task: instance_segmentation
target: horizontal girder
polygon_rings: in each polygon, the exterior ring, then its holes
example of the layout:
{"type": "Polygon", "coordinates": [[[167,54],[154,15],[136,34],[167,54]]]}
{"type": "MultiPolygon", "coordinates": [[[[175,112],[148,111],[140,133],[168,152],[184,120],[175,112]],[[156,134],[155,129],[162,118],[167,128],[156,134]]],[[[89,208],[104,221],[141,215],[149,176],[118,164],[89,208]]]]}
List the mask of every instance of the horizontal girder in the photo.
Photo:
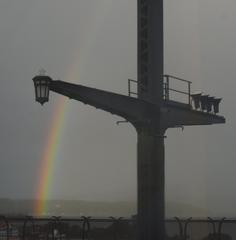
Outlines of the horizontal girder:
{"type": "Polygon", "coordinates": [[[161,129],[171,128],[180,126],[201,125],[207,125],[219,123],[225,123],[225,118],[214,114],[201,111],[193,110],[190,105],[171,101],[163,101],[162,104],[155,104],[142,100],[123,95],[101,90],[97,89],[69,83],[61,81],[51,81],[50,86],[50,90],[59,93],[68,97],[74,99],[119,116],[123,117],[132,123],[137,127],[141,126],[145,128],[155,129],[155,125],[160,124],[161,129]]]}

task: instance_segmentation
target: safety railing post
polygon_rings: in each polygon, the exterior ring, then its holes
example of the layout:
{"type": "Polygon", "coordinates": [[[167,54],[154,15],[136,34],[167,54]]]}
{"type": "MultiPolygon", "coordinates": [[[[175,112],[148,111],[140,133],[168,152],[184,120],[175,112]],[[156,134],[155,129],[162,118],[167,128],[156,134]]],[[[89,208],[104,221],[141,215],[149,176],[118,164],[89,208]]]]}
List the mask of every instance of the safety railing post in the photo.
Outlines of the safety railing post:
{"type": "Polygon", "coordinates": [[[132,80],[128,79],[128,94],[130,97],[131,87],[131,81],[132,80]]]}
{"type": "Polygon", "coordinates": [[[92,217],[88,217],[82,216],[83,221],[82,230],[82,238],[83,240],[87,239],[89,240],[90,226],[90,218],[92,217]]]}
{"type": "Polygon", "coordinates": [[[166,75],[166,99],[169,100],[169,75],[166,75]]]}
{"type": "Polygon", "coordinates": [[[191,82],[188,82],[188,99],[189,97],[188,102],[190,106],[191,104],[191,82]]]}

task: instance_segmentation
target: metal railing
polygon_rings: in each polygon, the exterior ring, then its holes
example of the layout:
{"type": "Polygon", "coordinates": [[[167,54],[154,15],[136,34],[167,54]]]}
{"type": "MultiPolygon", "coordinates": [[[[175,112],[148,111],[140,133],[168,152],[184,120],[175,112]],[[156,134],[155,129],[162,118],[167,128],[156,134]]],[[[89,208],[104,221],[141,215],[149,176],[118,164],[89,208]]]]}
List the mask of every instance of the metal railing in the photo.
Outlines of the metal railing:
{"type": "Polygon", "coordinates": [[[175,97],[172,97],[171,99],[170,95],[171,93],[175,93],[187,96],[187,100],[186,103],[190,105],[191,105],[191,83],[193,82],[180,78],[176,77],[172,75],[164,75],[163,78],[163,99],[166,100],[171,100],[175,101],[175,97]],[[172,86],[173,84],[173,80],[177,80],[180,84],[181,83],[185,85],[182,85],[180,90],[172,86]],[[185,90],[182,90],[183,88],[187,90],[183,91],[185,90]]]}
{"type": "MultiPolygon", "coordinates": [[[[0,240],[11,240],[58,240],[71,239],[86,240],[132,240],[136,239],[136,218],[116,218],[112,217],[106,218],[93,218],[84,216],[80,218],[64,218],[58,217],[44,218],[22,217],[8,217],[0,216],[0,240]]],[[[236,219],[230,219],[222,218],[214,219],[210,218],[204,219],[197,219],[187,218],[183,219],[176,217],[171,219],[166,219],[166,240],[208,240],[225,240],[236,239],[236,219]]]]}
{"type": "MultiPolygon", "coordinates": [[[[171,75],[164,75],[163,78],[163,99],[165,100],[180,101],[177,95],[181,96],[185,96],[188,98],[183,100],[183,102],[188,104],[191,105],[191,82],[187,80],[171,75]]],[[[137,97],[138,95],[138,80],[128,79],[128,96],[133,97],[137,97]]]]}

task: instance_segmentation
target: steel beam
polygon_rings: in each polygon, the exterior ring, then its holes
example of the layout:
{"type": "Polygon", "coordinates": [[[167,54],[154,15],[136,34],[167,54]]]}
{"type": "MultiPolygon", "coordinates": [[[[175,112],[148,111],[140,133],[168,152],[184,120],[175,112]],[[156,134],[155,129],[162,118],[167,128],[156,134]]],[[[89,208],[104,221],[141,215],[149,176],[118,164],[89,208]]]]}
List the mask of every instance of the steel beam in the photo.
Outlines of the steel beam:
{"type": "Polygon", "coordinates": [[[59,81],[51,81],[50,86],[50,90],[82,102],[111,113],[121,116],[132,123],[136,129],[138,137],[137,146],[138,188],[138,240],[164,240],[165,236],[165,228],[164,224],[165,214],[165,205],[164,194],[165,185],[164,140],[164,134],[167,128],[176,127],[186,125],[205,125],[217,123],[224,123],[225,119],[220,116],[204,112],[193,110],[190,105],[190,94],[189,97],[189,104],[182,104],[170,101],[168,96],[163,101],[163,0],[137,0],[138,8],[138,99],[101,90],[59,81]]]}

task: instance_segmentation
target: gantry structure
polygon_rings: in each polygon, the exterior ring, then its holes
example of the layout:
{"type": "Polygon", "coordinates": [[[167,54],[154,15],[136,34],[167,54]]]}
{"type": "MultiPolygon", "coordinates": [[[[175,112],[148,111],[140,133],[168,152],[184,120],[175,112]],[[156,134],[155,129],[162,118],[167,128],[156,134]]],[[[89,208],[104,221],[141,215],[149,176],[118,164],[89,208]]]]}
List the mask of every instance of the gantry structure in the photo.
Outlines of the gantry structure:
{"type": "Polygon", "coordinates": [[[168,128],[173,128],[182,126],[203,125],[208,125],[221,123],[225,123],[225,117],[218,115],[220,99],[201,94],[203,93],[192,94],[191,89],[191,82],[168,75],[164,75],[163,70],[163,0],[137,0],[138,8],[137,20],[138,28],[138,36],[137,40],[138,44],[138,62],[137,97],[123,95],[57,80],[52,80],[49,76],[39,75],[33,78],[35,86],[36,96],[36,100],[42,104],[48,100],[49,95],[49,91],[52,91],[119,116],[123,118],[134,126],[137,132],[137,172],[138,189],[137,200],[138,204],[137,225],[137,240],[163,240],[165,237],[165,168],[164,145],[165,133],[168,128]],[[173,79],[186,84],[188,90],[179,90],[171,88],[171,82],[173,79]],[[188,98],[186,102],[178,101],[170,97],[172,92],[183,94],[188,98]]]}

